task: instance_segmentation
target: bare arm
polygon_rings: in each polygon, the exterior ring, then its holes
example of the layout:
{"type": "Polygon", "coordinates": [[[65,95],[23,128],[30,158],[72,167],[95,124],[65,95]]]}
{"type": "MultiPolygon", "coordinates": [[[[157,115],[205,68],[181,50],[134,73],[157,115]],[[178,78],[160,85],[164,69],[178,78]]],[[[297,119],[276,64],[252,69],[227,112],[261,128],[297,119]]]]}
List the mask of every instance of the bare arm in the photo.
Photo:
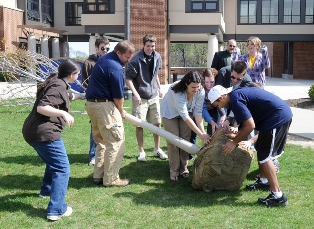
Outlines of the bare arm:
{"type": "Polygon", "coordinates": [[[239,129],[238,133],[233,140],[228,142],[224,145],[222,150],[224,154],[228,154],[235,148],[238,143],[246,138],[251,131],[255,128],[255,124],[253,118],[251,117],[243,122],[242,125],[241,129],[239,129]]]}
{"type": "Polygon", "coordinates": [[[124,98],[118,98],[120,99],[114,98],[113,97],[113,101],[115,105],[119,111],[123,119],[124,117],[125,119],[125,113],[126,115],[125,109],[124,111],[123,106],[124,98]]]}
{"type": "Polygon", "coordinates": [[[201,139],[203,142],[208,143],[211,138],[210,137],[204,130],[204,126],[202,129],[202,130],[198,127],[197,126],[191,118],[190,117],[186,120],[185,121],[187,125],[188,125],[190,129],[194,131],[201,139]]]}
{"type": "Polygon", "coordinates": [[[158,90],[160,99],[161,98],[163,97],[163,94],[161,90],[160,83],[158,75],[156,81],[157,79],[158,90]]]}
{"type": "Polygon", "coordinates": [[[37,112],[45,116],[52,117],[63,117],[67,123],[69,127],[73,127],[72,126],[74,122],[74,119],[68,112],[61,110],[55,108],[49,105],[45,105],[47,106],[37,106],[37,112]]]}
{"type": "Polygon", "coordinates": [[[126,83],[128,87],[129,87],[133,94],[133,98],[137,105],[141,105],[142,101],[141,103],[141,98],[134,86],[133,81],[129,79],[126,79],[126,83]]]}

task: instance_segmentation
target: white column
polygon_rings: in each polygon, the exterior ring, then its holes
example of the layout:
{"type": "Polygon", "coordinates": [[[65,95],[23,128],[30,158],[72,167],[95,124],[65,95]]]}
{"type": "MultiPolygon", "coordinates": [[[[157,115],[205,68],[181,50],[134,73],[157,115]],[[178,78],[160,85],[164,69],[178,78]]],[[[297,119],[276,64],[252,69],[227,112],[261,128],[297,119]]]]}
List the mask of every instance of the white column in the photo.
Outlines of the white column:
{"type": "Polygon", "coordinates": [[[59,39],[55,37],[55,38],[52,39],[52,58],[59,58],[60,56],[60,50],[59,43],[59,39]]]}
{"type": "Polygon", "coordinates": [[[30,32],[28,36],[28,50],[32,52],[36,52],[36,40],[35,36],[33,32],[30,32]]]}
{"type": "Polygon", "coordinates": [[[48,39],[47,35],[43,35],[43,37],[41,39],[41,54],[49,58],[49,54],[48,43],[48,39]]]}
{"type": "Polygon", "coordinates": [[[96,36],[91,35],[89,41],[89,55],[91,55],[95,53],[95,46],[96,36]]]}
{"type": "Polygon", "coordinates": [[[209,35],[208,44],[207,62],[207,67],[210,68],[211,66],[212,61],[215,53],[216,52],[218,51],[218,41],[216,35],[209,35]]]}
{"type": "Polygon", "coordinates": [[[69,58],[69,42],[66,41],[62,43],[63,57],[69,58]]]}

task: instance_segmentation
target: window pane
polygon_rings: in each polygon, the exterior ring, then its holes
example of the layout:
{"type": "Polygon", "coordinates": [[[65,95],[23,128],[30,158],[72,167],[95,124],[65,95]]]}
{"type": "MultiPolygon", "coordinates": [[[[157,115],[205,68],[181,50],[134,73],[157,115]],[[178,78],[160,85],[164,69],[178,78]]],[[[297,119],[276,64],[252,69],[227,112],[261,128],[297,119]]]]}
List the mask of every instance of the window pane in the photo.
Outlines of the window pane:
{"type": "Polygon", "coordinates": [[[195,10],[202,10],[203,6],[203,4],[201,3],[192,3],[192,9],[195,10]]]}
{"type": "Polygon", "coordinates": [[[246,1],[241,1],[240,6],[240,23],[248,23],[248,2],[246,1]]]}
{"type": "Polygon", "coordinates": [[[300,16],[292,16],[292,23],[300,23],[300,16]]]}
{"type": "Polygon", "coordinates": [[[206,9],[216,10],[214,9],[216,9],[216,5],[218,4],[214,3],[206,3],[206,9]]]}
{"type": "Polygon", "coordinates": [[[96,5],[88,5],[87,10],[90,11],[96,11],[96,5]]]}
{"type": "Polygon", "coordinates": [[[102,4],[100,5],[99,6],[99,11],[108,11],[109,10],[108,5],[102,4]]]}
{"type": "Polygon", "coordinates": [[[313,23],[313,16],[306,16],[305,19],[305,23],[313,23]]]}
{"type": "Polygon", "coordinates": [[[283,22],[286,23],[291,23],[291,17],[289,16],[284,16],[283,20],[284,18],[283,22]]]}

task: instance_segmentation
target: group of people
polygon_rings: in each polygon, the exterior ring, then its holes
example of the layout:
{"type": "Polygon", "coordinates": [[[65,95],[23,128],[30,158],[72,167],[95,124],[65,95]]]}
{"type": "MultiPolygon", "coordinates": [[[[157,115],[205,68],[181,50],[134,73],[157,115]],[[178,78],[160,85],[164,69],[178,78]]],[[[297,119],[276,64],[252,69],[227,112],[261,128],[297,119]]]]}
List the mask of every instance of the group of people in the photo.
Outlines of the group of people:
{"type": "MultiPolygon", "coordinates": [[[[260,198],[258,202],[267,206],[287,206],[287,198],[280,190],[274,165],[271,159],[279,157],[284,150],[287,134],[293,116],[288,105],[278,97],[258,87],[251,87],[252,82],[265,86],[265,69],[270,67],[267,49],[257,37],[250,37],[247,42],[248,54],[239,55],[235,40],[229,40],[225,51],[217,52],[214,57],[211,68],[204,70],[203,75],[196,71],[189,72],[180,80],[171,84],[164,96],[161,91],[158,72],[162,67],[161,55],[156,51],[156,36],[147,33],[143,38],[143,48],[135,54],[134,45],[128,40],[121,41],[115,46],[113,52],[107,53],[111,47],[107,38],[97,38],[95,44],[96,54],[89,57],[85,62],[82,71],[83,83],[87,93],[71,93],[70,84],[77,80],[81,67],[71,59],[64,60],[59,66],[57,74],[53,74],[39,85],[34,106],[24,123],[22,132],[26,142],[32,146],[46,165],[39,197],[51,197],[47,209],[47,219],[53,221],[59,220],[63,216],[69,216],[73,209],[64,202],[69,179],[70,169],[69,162],[61,134],[66,124],[72,128],[75,119],[69,114],[70,101],[77,99],[86,99],[86,107],[91,123],[89,164],[94,166],[93,180],[95,184],[101,184],[107,187],[114,186],[127,186],[130,180],[119,178],[119,172],[125,149],[125,139],[123,121],[127,112],[123,109],[125,82],[133,94],[132,114],[141,119],[146,120],[159,128],[162,122],[166,130],[188,141],[194,132],[205,143],[209,143],[212,135],[219,126],[227,127],[225,132],[234,139],[223,146],[223,153],[228,154],[254,130],[260,131],[254,139],[260,171],[260,176],[255,184],[247,186],[248,189],[272,190],[267,198],[260,198]],[[235,120],[239,128],[230,132],[231,120],[235,120]],[[203,119],[207,122],[207,132],[204,128],[203,119]],[[159,98],[163,98],[160,105],[159,98]],[[262,53],[258,52],[262,47],[262,53]]],[[[160,137],[154,133],[154,156],[164,159],[169,157],[170,177],[171,181],[177,181],[179,177],[188,178],[189,174],[188,168],[189,154],[167,141],[167,155],[160,147],[160,137]]],[[[136,135],[139,151],[137,161],[146,161],[146,153],[143,146],[143,129],[136,126],[136,135]]]]}

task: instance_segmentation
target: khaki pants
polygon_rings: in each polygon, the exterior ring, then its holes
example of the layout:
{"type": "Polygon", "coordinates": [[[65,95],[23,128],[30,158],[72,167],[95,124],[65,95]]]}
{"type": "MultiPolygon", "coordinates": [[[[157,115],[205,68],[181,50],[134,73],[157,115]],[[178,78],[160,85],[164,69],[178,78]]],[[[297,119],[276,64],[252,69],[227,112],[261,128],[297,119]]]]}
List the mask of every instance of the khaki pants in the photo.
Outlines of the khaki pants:
{"type": "MultiPolygon", "coordinates": [[[[172,177],[178,176],[184,173],[188,173],[189,172],[187,166],[188,166],[189,158],[189,154],[185,151],[177,147],[168,141],[167,142],[167,148],[170,170],[170,176],[174,176],[172,177]]],[[[182,118],[176,118],[170,119],[162,118],[163,125],[165,130],[183,139],[188,141],[190,140],[191,130],[182,118]]]]}
{"type": "Polygon", "coordinates": [[[119,172],[121,165],[125,148],[125,144],[124,129],[122,118],[120,113],[116,107],[113,102],[88,102],[87,100],[86,107],[87,111],[91,121],[92,125],[93,138],[97,145],[96,150],[94,171],[93,178],[95,179],[99,179],[103,178],[103,184],[107,186],[112,184],[116,179],[119,179],[119,172]]]}

